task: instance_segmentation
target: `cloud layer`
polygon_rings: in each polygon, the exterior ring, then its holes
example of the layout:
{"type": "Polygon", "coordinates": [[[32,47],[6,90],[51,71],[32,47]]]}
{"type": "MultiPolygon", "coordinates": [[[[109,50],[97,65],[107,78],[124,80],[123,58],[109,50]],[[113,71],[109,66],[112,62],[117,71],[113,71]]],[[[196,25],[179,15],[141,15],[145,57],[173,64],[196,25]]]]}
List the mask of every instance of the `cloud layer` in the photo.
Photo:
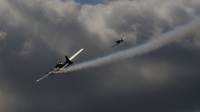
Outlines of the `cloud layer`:
{"type": "Polygon", "coordinates": [[[67,75],[56,75],[37,83],[34,82],[56,64],[60,61],[64,61],[64,55],[72,56],[77,51],[81,48],[85,49],[73,62],[77,63],[111,54],[121,50],[143,44],[163,34],[187,23],[200,15],[200,0],[103,0],[96,4],[85,4],[72,0],[0,0],[0,69],[1,73],[0,78],[0,106],[0,111],[9,112],[17,112],[26,111],[33,112],[37,111],[46,112],[51,112],[59,111],[64,112],[69,111],[86,112],[90,111],[119,112],[124,111],[128,112],[137,111],[147,111],[158,112],[163,111],[192,112],[199,111],[200,97],[199,84],[200,80],[199,73],[200,54],[199,49],[199,32],[191,35],[184,39],[147,54],[133,58],[99,67],[73,72],[71,72],[67,75]],[[115,40],[125,36],[127,39],[123,43],[112,49],[110,48],[113,44],[115,40]]]}
{"type": "Polygon", "coordinates": [[[182,38],[198,33],[198,32],[200,29],[200,18],[197,18],[191,22],[187,24],[176,28],[171,31],[167,32],[167,33],[160,36],[144,44],[137,46],[133,48],[128,49],[115,53],[99,58],[92,60],[87,61],[82,63],[71,66],[66,69],[64,69],[55,73],[65,73],[69,72],[83,69],[90,68],[103,65],[109,63],[117,61],[125,60],[125,59],[148,53],[157,49],[168,44],[178,40],[178,39],[182,38]]]}

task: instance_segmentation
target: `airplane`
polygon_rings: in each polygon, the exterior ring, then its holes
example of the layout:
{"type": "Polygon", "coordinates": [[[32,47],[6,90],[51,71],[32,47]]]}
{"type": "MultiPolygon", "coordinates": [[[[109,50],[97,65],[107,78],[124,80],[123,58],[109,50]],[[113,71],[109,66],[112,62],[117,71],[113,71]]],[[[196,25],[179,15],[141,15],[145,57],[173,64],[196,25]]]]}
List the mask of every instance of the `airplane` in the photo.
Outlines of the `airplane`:
{"type": "Polygon", "coordinates": [[[124,37],[120,39],[113,42],[116,42],[116,44],[111,47],[113,47],[119,44],[124,41],[126,37],[124,37]]]}
{"type": "Polygon", "coordinates": [[[53,67],[55,68],[50,70],[53,70],[47,73],[42,77],[39,79],[35,81],[38,82],[43,79],[54,74],[54,72],[59,71],[68,66],[74,63],[72,61],[81,51],[82,53],[83,48],[81,49],[71,57],[69,58],[65,55],[66,62],[65,60],[65,62],[61,62],[55,65],[57,66],[53,67]]]}

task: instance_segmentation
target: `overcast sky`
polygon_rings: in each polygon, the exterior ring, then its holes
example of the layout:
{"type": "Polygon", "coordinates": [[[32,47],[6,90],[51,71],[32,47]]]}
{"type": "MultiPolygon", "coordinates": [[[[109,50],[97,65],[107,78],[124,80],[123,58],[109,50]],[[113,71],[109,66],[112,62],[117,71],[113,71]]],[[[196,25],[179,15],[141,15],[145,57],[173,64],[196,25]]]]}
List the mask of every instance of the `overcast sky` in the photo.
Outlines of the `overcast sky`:
{"type": "Polygon", "coordinates": [[[41,77],[58,63],[65,61],[64,55],[71,56],[83,47],[85,49],[72,62],[79,63],[101,57],[139,45],[146,43],[151,40],[191,21],[200,16],[200,0],[0,0],[0,100],[0,111],[3,112],[97,112],[200,112],[200,68],[200,30],[190,35],[185,38],[174,42],[149,53],[124,60],[107,64],[101,66],[75,71],[60,75],[54,75],[36,83],[36,80],[41,77]],[[123,37],[127,37],[125,41],[117,46],[111,48],[115,40],[123,37]]]}

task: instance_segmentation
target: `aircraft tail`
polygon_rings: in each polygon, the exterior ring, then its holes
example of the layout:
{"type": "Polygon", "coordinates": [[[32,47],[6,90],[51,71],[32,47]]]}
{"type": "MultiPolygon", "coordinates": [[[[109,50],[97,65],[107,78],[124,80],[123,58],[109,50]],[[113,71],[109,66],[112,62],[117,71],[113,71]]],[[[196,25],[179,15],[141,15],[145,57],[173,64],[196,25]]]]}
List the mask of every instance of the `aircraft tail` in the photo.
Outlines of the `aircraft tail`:
{"type": "Polygon", "coordinates": [[[66,61],[66,63],[72,64],[73,62],[69,60],[68,56],[65,55],[66,61]]]}

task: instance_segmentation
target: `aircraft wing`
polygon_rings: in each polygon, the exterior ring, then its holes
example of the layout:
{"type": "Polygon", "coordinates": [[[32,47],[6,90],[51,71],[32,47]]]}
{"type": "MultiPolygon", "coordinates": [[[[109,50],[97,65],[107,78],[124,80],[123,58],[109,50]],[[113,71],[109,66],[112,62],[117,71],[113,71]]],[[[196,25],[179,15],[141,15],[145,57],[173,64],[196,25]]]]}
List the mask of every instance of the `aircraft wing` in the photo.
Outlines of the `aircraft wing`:
{"type": "Polygon", "coordinates": [[[69,59],[71,62],[81,51],[82,53],[83,48],[81,49],[71,57],[69,59]]]}
{"type": "Polygon", "coordinates": [[[42,77],[39,79],[35,81],[38,82],[43,79],[51,75],[55,72],[59,70],[59,68],[53,68],[55,69],[50,72],[46,74],[42,77]]]}
{"type": "Polygon", "coordinates": [[[49,73],[39,79],[35,81],[38,82],[43,79],[51,75],[53,73],[49,73]]]}
{"type": "Polygon", "coordinates": [[[113,47],[115,46],[118,45],[118,43],[112,46],[113,47]]]}

